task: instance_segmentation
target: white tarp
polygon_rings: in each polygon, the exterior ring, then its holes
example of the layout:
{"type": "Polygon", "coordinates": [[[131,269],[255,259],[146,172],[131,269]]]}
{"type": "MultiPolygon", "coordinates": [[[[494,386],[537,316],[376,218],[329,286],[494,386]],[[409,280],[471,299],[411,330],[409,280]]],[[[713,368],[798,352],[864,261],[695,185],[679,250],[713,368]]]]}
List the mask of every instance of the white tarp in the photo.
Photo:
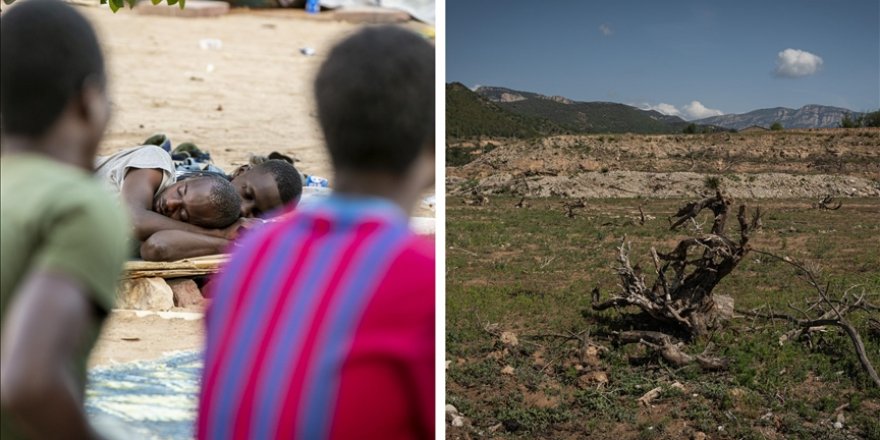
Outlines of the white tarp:
{"type": "Polygon", "coordinates": [[[431,24],[435,23],[435,0],[320,0],[320,5],[329,8],[335,8],[347,6],[376,6],[388,8],[398,9],[406,12],[416,19],[423,22],[431,24]]]}

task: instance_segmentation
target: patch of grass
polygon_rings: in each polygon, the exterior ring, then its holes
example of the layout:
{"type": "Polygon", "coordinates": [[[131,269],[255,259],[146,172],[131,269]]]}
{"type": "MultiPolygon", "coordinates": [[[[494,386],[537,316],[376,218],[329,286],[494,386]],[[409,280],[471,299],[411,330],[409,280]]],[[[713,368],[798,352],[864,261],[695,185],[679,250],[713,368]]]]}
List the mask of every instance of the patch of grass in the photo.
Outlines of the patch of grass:
{"type": "Polygon", "coordinates": [[[721,185],[721,177],[717,176],[706,176],[703,182],[705,188],[713,191],[719,189],[721,185]]]}
{"type": "MultiPolygon", "coordinates": [[[[479,432],[506,420],[516,429],[498,431],[505,438],[578,438],[586,431],[594,438],[688,438],[695,429],[716,438],[878,438],[880,427],[875,414],[880,405],[880,394],[861,369],[847,336],[833,327],[812,335],[810,341],[789,341],[780,346],[779,337],[792,327],[783,323],[735,319],[707,338],[685,348],[690,353],[700,353],[711,341],[714,354],[730,359],[728,371],[708,373],[694,367],[674,369],[654,359],[639,361],[646,353],[639,346],[613,347],[611,333],[638,325],[638,320],[623,320],[617,311],[594,312],[590,308],[590,290],[598,285],[604,297],[619,288],[615,267],[616,248],[626,235],[632,243],[632,263],[651,268],[649,247],[668,252],[686,233],[668,230],[666,219],[684,200],[591,200],[575,219],[566,218],[558,208],[560,199],[532,200],[530,209],[514,209],[517,198],[494,197],[490,206],[473,207],[451,198],[447,212],[447,359],[453,362],[447,371],[448,401],[460,409],[479,432]],[[535,335],[581,333],[610,350],[601,355],[601,368],[610,380],[604,386],[584,385],[579,378],[587,371],[576,367],[577,341],[535,335]],[[502,349],[497,337],[483,329],[488,324],[519,334],[520,344],[499,361],[486,355],[502,349]],[[541,409],[522,396],[542,389],[559,401],[557,406],[541,409]],[[657,385],[663,390],[652,408],[641,407],[636,400],[657,385]],[[835,430],[829,426],[835,409],[847,403],[845,429],[835,430]],[[642,225],[624,220],[638,215],[638,205],[655,218],[642,225]],[[506,364],[515,367],[514,375],[499,374],[506,364]],[[546,364],[534,364],[534,353],[540,352],[546,364]],[[684,392],[669,386],[677,380],[685,387],[684,392]]],[[[765,214],[763,231],[752,236],[752,247],[820,263],[825,277],[839,287],[861,284],[867,293],[880,292],[880,273],[875,262],[880,261],[877,243],[880,227],[874,218],[880,204],[876,199],[850,199],[840,211],[822,212],[808,207],[813,200],[743,201],[750,207],[760,206],[765,214]]],[[[768,305],[774,311],[793,313],[788,304],[802,304],[811,291],[786,264],[751,253],[715,290],[733,297],[739,310],[768,305]]],[[[862,336],[870,356],[879,366],[880,341],[862,336]]],[[[868,312],[854,312],[850,318],[859,329],[864,327],[868,312]]]]}

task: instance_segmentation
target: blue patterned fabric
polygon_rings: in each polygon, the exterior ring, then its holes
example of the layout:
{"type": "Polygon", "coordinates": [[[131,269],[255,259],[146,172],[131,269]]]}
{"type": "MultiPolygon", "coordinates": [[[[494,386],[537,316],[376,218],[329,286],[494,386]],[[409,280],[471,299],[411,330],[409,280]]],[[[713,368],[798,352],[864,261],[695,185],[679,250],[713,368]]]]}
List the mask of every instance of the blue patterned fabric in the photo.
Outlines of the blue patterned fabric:
{"type": "Polygon", "coordinates": [[[193,439],[200,379],[203,363],[201,351],[184,351],[151,361],[141,361],[96,368],[89,371],[86,392],[86,412],[98,429],[110,437],[149,439],[193,439]]]}

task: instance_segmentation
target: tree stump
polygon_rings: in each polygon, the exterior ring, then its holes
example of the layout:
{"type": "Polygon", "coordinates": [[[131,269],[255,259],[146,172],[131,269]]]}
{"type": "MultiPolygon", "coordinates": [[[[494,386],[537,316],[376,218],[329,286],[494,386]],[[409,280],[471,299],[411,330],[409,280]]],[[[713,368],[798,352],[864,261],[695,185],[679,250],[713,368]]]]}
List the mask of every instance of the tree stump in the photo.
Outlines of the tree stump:
{"type": "Polygon", "coordinates": [[[671,229],[676,229],[695,217],[706,208],[714,213],[713,225],[710,233],[684,239],[669,253],[660,253],[651,247],[651,255],[656,277],[650,285],[639,267],[632,267],[629,257],[630,245],[625,239],[618,249],[618,271],[622,292],[607,301],[599,302],[599,290],[594,290],[593,309],[599,311],[613,307],[636,306],[661,323],[680,327],[694,338],[703,335],[732,314],[732,297],[717,301],[712,292],[717,284],[737,266],[749,251],[749,235],[760,222],[760,212],[756,211],[750,222],[746,218],[746,207],[741,204],[737,217],[740,227],[739,240],[728,238],[725,230],[730,202],[718,190],[715,196],[685,205],[672,217],[677,218],[671,225],[671,229]]]}

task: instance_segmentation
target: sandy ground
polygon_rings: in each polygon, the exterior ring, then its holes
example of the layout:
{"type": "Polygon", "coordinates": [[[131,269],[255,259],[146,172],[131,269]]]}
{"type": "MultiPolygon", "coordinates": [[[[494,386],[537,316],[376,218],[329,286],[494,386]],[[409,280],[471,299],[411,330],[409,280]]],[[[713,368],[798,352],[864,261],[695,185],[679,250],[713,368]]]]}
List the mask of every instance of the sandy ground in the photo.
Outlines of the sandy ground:
{"type": "Polygon", "coordinates": [[[331,21],[317,21],[285,15],[253,14],[243,11],[216,18],[188,19],[139,15],[126,11],[114,15],[102,8],[82,7],[83,11],[94,23],[103,42],[108,63],[113,116],[100,152],[106,154],[139,144],[154,132],[167,133],[174,144],[189,141],[209,150],[216,164],[226,170],[246,162],[248,153],[266,154],[276,150],[298,159],[297,167],[306,173],[330,177],[331,171],[313,108],[312,83],[317,70],[334,43],[358,28],[354,24],[331,21]],[[202,49],[199,42],[204,39],[220,40],[222,47],[202,49]],[[298,50],[304,47],[315,48],[316,56],[304,56],[298,50]]]}
{"type": "Polygon", "coordinates": [[[109,365],[137,360],[155,359],[176,351],[198,349],[204,344],[204,319],[171,319],[153,315],[138,317],[134,311],[113,311],[105,324],[98,342],[89,359],[89,367],[109,365]]]}
{"type": "MultiPolygon", "coordinates": [[[[102,155],[138,145],[155,132],[167,133],[174,144],[189,141],[209,150],[216,164],[226,170],[247,162],[248,153],[266,154],[278,151],[298,159],[297,167],[305,173],[331,177],[329,159],[323,149],[323,138],[314,115],[311,85],[318,68],[333,43],[356,29],[356,25],[340,22],[310,20],[289,15],[253,14],[237,11],[223,17],[194,19],[138,15],[127,10],[114,14],[101,7],[80,7],[81,11],[93,22],[104,46],[108,67],[113,115],[101,148],[102,155]],[[218,39],[223,46],[216,49],[201,49],[201,39],[218,39]],[[298,51],[303,47],[315,48],[316,55],[307,58],[298,51]]],[[[172,351],[200,348],[204,342],[203,320],[164,319],[157,316],[139,317],[129,312],[114,312],[108,320],[89,361],[92,366],[155,358],[172,351]]]]}
{"type": "MultiPolygon", "coordinates": [[[[138,145],[154,132],[166,133],[175,145],[189,140],[211,152],[215,164],[226,170],[247,162],[249,153],[266,154],[275,150],[295,158],[297,167],[304,173],[332,178],[329,160],[323,148],[323,139],[315,116],[312,86],[314,75],[334,43],[359,28],[357,24],[310,18],[300,11],[258,11],[236,10],[223,17],[192,19],[138,15],[127,10],[114,14],[103,7],[79,7],[81,11],[93,22],[103,43],[108,65],[113,116],[101,148],[101,155],[138,145]],[[199,46],[202,39],[220,39],[222,47],[204,49],[199,46]],[[304,56],[299,50],[306,47],[315,49],[315,56],[304,56]]],[[[155,358],[169,352],[200,348],[204,341],[203,320],[164,319],[157,316],[138,317],[128,311],[112,313],[90,359],[91,366],[155,358]]],[[[421,208],[414,215],[433,216],[432,210],[421,208]]]]}

